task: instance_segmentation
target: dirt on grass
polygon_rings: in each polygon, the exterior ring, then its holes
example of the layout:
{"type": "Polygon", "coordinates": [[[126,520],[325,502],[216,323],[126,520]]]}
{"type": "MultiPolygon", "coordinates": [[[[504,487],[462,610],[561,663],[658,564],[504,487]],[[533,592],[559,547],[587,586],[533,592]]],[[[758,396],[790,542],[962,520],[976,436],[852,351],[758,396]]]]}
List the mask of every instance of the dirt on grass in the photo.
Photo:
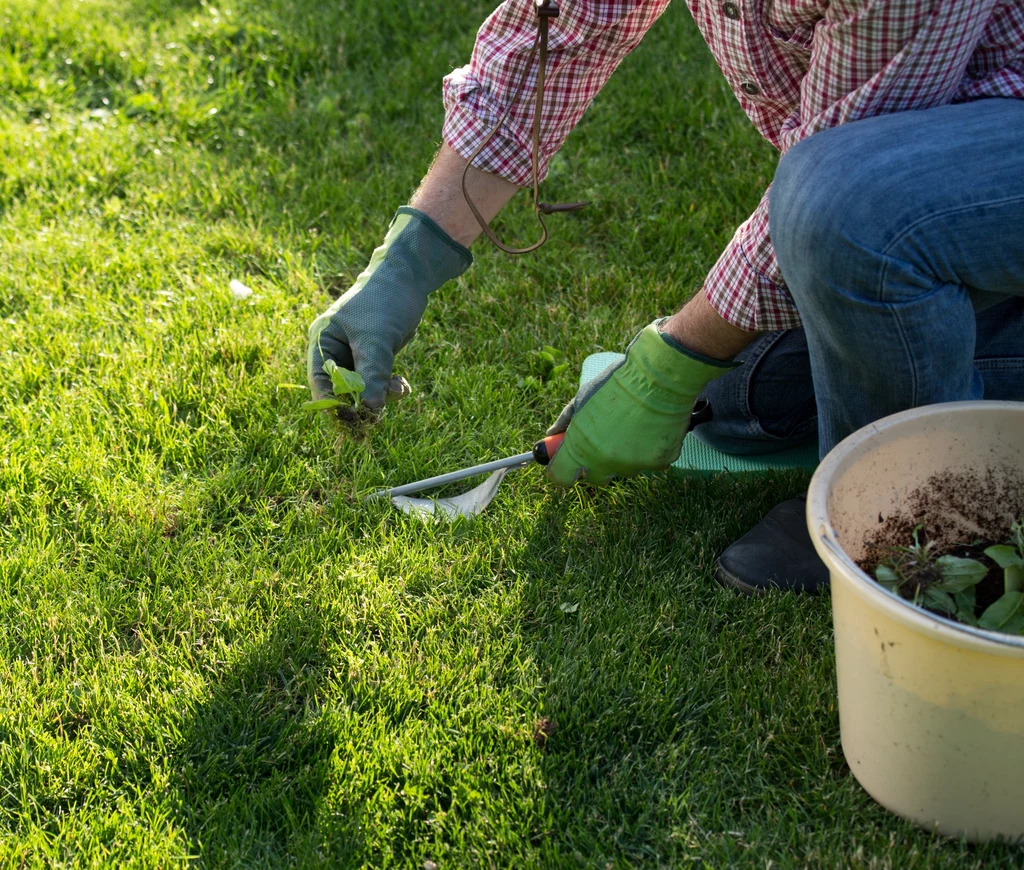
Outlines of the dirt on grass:
{"type": "Polygon", "coordinates": [[[534,742],[540,747],[545,747],[548,741],[557,732],[558,726],[556,722],[546,717],[537,720],[534,725],[533,738],[534,742]]]}

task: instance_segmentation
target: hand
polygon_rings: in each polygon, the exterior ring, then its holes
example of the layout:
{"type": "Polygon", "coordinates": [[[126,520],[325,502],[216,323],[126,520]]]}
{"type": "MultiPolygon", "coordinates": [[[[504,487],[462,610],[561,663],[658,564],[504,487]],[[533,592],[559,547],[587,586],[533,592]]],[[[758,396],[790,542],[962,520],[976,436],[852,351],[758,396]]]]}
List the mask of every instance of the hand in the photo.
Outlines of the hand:
{"type": "Polygon", "coordinates": [[[333,360],[341,367],[358,372],[366,382],[361,401],[372,411],[378,412],[386,401],[403,398],[411,392],[408,382],[392,373],[394,356],[412,337],[425,311],[429,294],[451,279],[463,273],[473,261],[469,251],[454,241],[426,215],[410,207],[401,207],[393,220],[383,244],[375,250],[367,267],[358,277],[354,285],[311,324],[308,335],[307,376],[314,400],[333,396],[331,378],[324,370],[324,360],[333,360]]]}
{"type": "Polygon", "coordinates": [[[644,471],[667,469],[679,456],[694,403],[707,384],[735,366],[731,363],[714,360],[690,351],[659,330],[659,320],[646,326],[628,346],[624,360],[612,365],[582,387],[547,433],[566,432],[565,440],[547,467],[547,477],[559,486],[572,486],[580,477],[594,485],[604,485],[613,477],[632,477],[644,471]]]}

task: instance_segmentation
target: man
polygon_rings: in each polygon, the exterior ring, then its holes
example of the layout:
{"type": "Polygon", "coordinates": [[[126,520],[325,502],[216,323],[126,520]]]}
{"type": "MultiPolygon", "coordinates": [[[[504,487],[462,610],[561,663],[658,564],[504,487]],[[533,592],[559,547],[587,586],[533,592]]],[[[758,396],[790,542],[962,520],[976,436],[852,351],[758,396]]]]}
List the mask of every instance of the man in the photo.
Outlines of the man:
{"type": "MultiPolygon", "coordinates": [[[[593,485],[669,465],[678,454],[693,403],[702,394],[711,400],[716,420],[694,430],[704,441],[733,452],[765,452],[817,437],[822,456],[845,436],[882,416],[923,404],[974,398],[1024,400],[1024,0],[689,0],[689,8],[746,114],[783,154],[773,183],[707,276],[703,288],[674,316],[651,323],[635,337],[623,362],[580,391],[551,429],[568,432],[547,473],[554,482],[568,487],[582,477],[593,485]]],[[[364,375],[371,408],[409,392],[407,383],[391,376],[394,354],[412,337],[431,292],[470,266],[469,246],[481,230],[462,193],[461,180],[469,157],[468,186],[484,220],[491,220],[531,174],[532,99],[509,103],[525,69],[528,96],[536,83],[535,6],[528,0],[506,0],[480,28],[471,63],[445,78],[444,144],[409,207],[400,208],[386,238],[353,288],[311,325],[308,358],[310,384],[317,394],[330,393],[321,365],[325,356],[364,375]]],[[[551,27],[546,105],[537,159],[540,174],[599,89],[665,8],[668,0],[567,0],[551,27]]],[[[782,504],[720,557],[717,579],[749,593],[777,587],[814,591],[828,582],[805,528],[801,499],[782,504]]]]}

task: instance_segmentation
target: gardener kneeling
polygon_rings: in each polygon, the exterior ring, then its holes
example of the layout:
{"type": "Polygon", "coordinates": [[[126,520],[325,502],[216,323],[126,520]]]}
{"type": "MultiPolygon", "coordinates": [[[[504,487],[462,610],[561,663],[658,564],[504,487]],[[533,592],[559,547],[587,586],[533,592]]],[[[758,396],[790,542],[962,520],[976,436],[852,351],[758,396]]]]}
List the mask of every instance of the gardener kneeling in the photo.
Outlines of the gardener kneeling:
{"type": "MultiPolygon", "coordinates": [[[[1024,400],[1024,23],[1017,5],[944,0],[931,4],[853,0],[844,3],[688,0],[691,12],[747,115],[782,155],[774,180],[750,218],[742,224],[694,297],[677,315],[649,323],[630,344],[623,362],[580,390],[550,430],[568,432],[547,473],[556,484],[569,487],[582,478],[592,485],[668,466],[677,458],[695,400],[709,398],[715,419],[695,429],[695,436],[724,452],[762,454],[817,440],[822,457],[849,433],[888,414],[930,403],[975,399],[1024,400]]],[[[445,142],[409,206],[400,208],[385,239],[353,287],[311,325],[307,363],[315,398],[331,395],[324,359],[361,373],[367,385],[362,399],[371,409],[409,393],[408,383],[392,374],[393,357],[413,336],[432,292],[470,267],[468,247],[520,187],[535,181],[614,69],[664,10],[668,0],[575,0],[551,18],[542,124],[534,131],[535,101],[516,98],[521,79],[534,96],[540,54],[532,51],[538,6],[551,17],[553,3],[507,0],[480,27],[471,63],[444,78],[445,142]],[[479,219],[463,194],[463,172],[479,219]],[[536,159],[521,143],[537,141],[536,159]]],[[[802,498],[782,503],[719,557],[716,577],[748,593],[775,587],[815,592],[829,581],[806,530],[802,498]]]]}

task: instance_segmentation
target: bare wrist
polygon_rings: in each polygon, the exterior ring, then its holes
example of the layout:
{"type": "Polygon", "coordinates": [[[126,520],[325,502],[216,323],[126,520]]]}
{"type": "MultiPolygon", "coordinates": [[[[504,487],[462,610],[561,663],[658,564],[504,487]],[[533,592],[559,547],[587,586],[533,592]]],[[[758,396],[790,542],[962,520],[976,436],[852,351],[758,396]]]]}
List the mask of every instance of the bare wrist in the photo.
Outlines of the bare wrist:
{"type": "Polygon", "coordinates": [[[697,294],[679,311],[664,323],[661,330],[689,350],[712,359],[726,361],[731,359],[757,337],[759,333],[743,330],[729,323],[712,307],[702,290],[697,294]]]}

